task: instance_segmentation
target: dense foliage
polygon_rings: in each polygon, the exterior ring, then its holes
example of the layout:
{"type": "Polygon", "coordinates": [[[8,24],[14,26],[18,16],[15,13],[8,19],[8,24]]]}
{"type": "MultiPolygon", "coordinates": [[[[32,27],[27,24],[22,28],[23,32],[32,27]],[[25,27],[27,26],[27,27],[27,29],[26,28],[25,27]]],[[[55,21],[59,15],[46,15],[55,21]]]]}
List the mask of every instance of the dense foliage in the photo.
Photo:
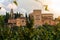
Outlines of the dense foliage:
{"type": "MultiPolygon", "coordinates": [[[[36,27],[38,28],[34,28],[32,27],[33,21],[34,20],[30,20],[30,22],[28,22],[28,20],[27,21],[27,22],[26,26],[22,27],[16,27],[18,26],[10,27],[9,27],[4,23],[7,23],[8,18],[7,20],[8,16],[9,15],[3,16],[1,14],[0,19],[0,40],[60,40],[60,23],[54,26],[53,26],[46,24],[42,26],[36,27]],[[6,21],[7,22],[5,22],[5,21],[6,21]]],[[[27,14],[26,13],[26,18],[28,19],[27,14]]]]}
{"type": "Polygon", "coordinates": [[[17,27],[15,26],[16,27],[11,27],[3,26],[5,27],[1,26],[0,27],[0,40],[60,40],[60,24],[55,25],[57,26],[45,25],[41,26],[37,28],[32,28],[30,29],[25,26],[26,27],[17,27]]]}

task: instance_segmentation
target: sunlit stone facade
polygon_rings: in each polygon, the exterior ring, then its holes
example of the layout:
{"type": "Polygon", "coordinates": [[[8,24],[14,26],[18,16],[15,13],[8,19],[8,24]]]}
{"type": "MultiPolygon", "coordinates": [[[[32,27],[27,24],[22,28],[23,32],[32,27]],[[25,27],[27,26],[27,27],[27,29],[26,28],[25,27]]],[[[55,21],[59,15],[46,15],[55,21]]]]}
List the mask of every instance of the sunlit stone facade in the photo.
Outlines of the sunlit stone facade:
{"type": "MultiPolygon", "coordinates": [[[[53,14],[51,13],[42,13],[42,11],[40,10],[33,10],[33,12],[29,14],[31,20],[32,18],[33,20],[34,25],[32,26],[36,27],[46,24],[46,23],[50,25],[54,25],[57,24],[57,21],[53,20],[53,14]]],[[[14,19],[13,16],[12,17],[11,15],[12,19],[8,19],[8,24],[12,24],[16,26],[25,26],[26,24],[26,19],[23,15],[23,14],[20,15],[21,17],[14,19]]],[[[11,11],[12,13],[10,14],[13,15],[12,9],[11,11]]]]}

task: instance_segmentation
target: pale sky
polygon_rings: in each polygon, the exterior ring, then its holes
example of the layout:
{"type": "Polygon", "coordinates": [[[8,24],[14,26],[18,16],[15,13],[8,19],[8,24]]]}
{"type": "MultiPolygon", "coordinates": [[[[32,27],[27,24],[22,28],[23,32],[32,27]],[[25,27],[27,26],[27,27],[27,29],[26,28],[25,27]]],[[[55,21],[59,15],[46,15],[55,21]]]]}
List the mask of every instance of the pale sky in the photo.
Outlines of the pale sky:
{"type": "Polygon", "coordinates": [[[53,13],[54,15],[54,17],[56,17],[60,16],[60,0],[41,0],[37,1],[33,0],[17,0],[18,4],[18,6],[16,6],[13,2],[12,4],[12,0],[0,0],[0,7],[2,7],[1,11],[0,9],[0,14],[5,14],[6,11],[10,11],[11,8],[13,8],[16,13],[17,11],[22,13],[23,14],[27,13],[25,12],[29,13],[33,11],[31,10],[38,9],[43,10],[41,11],[45,13],[47,11],[44,11],[43,5],[48,5],[49,13],[53,13]]]}

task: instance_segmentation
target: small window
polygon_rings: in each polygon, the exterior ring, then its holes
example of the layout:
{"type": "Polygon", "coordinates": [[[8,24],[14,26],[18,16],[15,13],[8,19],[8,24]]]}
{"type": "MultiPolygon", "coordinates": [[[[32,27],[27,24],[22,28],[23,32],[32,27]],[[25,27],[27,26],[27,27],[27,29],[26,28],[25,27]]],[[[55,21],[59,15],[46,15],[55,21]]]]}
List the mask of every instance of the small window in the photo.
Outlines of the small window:
{"type": "Polygon", "coordinates": [[[24,22],[24,20],[21,21],[24,22]]]}
{"type": "Polygon", "coordinates": [[[40,20],[40,18],[38,17],[36,17],[36,20],[40,20]]]}
{"type": "Polygon", "coordinates": [[[36,20],[40,20],[40,15],[36,15],[36,20]]]}

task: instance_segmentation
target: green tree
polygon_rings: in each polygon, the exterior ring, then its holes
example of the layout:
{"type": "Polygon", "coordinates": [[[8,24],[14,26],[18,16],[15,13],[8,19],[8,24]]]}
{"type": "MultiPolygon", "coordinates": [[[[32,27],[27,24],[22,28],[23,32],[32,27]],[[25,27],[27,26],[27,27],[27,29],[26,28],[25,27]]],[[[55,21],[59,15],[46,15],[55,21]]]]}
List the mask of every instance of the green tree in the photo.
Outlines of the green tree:
{"type": "Polygon", "coordinates": [[[10,16],[8,12],[6,12],[6,16],[5,14],[4,19],[5,23],[7,23],[10,16]]]}
{"type": "Polygon", "coordinates": [[[0,26],[4,26],[4,16],[0,15],[0,26]]]}

